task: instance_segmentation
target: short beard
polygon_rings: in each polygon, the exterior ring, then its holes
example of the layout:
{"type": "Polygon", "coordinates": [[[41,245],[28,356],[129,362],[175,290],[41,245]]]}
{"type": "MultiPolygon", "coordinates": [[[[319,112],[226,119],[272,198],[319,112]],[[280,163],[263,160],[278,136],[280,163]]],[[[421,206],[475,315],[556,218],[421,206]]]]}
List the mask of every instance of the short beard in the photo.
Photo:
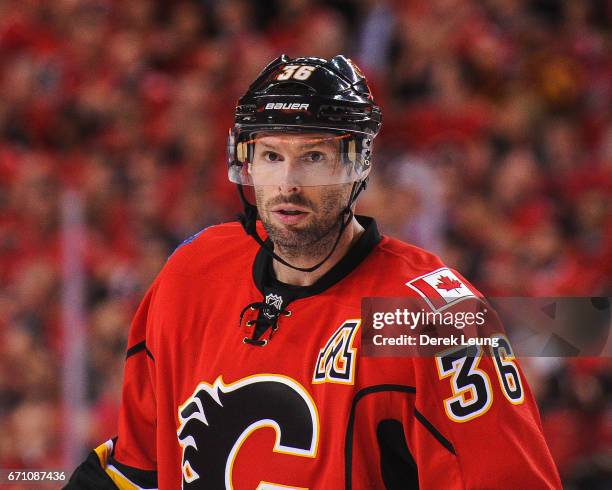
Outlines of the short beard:
{"type": "Polygon", "coordinates": [[[257,205],[260,210],[260,215],[263,225],[277,252],[287,259],[294,259],[305,256],[310,261],[323,259],[329,253],[338,237],[344,215],[344,210],[348,202],[348,197],[344,187],[338,187],[337,191],[331,191],[323,197],[318,207],[298,193],[287,196],[278,196],[264,203],[262,189],[255,188],[257,205]],[[294,229],[278,226],[272,223],[268,209],[279,204],[290,204],[306,206],[311,209],[317,219],[306,226],[294,229]]]}

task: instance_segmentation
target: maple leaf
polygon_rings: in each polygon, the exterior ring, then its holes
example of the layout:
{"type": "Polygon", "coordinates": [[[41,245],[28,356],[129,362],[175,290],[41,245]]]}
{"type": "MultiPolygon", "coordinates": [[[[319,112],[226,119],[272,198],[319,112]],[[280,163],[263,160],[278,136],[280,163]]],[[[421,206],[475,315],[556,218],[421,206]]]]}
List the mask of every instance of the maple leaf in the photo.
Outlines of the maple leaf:
{"type": "Polygon", "coordinates": [[[438,279],[439,282],[436,284],[436,288],[441,289],[448,291],[455,289],[456,290],[462,288],[462,283],[457,280],[452,279],[447,276],[440,276],[438,279]]]}

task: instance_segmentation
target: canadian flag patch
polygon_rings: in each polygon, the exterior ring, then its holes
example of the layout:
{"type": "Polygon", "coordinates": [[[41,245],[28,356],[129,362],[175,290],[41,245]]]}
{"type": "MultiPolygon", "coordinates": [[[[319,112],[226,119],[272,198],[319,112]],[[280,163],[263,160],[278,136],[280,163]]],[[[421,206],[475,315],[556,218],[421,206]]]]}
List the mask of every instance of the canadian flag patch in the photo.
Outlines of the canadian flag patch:
{"type": "Polygon", "coordinates": [[[431,307],[434,311],[439,311],[470,297],[477,297],[474,291],[454,273],[450,269],[445,267],[411,280],[405,284],[417,292],[431,307]]]}

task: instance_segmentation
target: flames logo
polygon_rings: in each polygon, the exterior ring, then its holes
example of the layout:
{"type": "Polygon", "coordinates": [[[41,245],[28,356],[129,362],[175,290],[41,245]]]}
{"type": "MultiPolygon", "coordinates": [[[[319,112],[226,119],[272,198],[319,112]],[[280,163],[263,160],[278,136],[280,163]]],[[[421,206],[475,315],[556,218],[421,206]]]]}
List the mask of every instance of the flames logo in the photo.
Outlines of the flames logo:
{"type": "Polygon", "coordinates": [[[226,385],[220,376],[213,384],[200,383],[190,398],[178,408],[179,426],[177,432],[178,440],[182,450],[183,489],[232,489],[232,471],[233,463],[244,441],[256,430],[262,427],[273,427],[276,433],[276,439],[273,451],[304,457],[315,457],[318,442],[319,424],[315,405],[307,391],[296,381],[281,375],[256,375],[226,385]]]}

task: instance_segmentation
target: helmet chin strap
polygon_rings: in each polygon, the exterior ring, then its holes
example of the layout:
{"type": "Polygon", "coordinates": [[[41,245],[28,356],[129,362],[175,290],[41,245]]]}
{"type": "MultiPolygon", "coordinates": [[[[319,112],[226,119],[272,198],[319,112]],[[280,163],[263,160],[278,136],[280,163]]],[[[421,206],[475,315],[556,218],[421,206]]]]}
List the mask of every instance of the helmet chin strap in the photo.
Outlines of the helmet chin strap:
{"type": "Polygon", "coordinates": [[[351,192],[347,206],[343,210],[340,216],[341,224],[339,232],[332,248],[325,258],[315,265],[307,268],[296,267],[277,255],[274,251],[261,237],[258,233],[256,227],[256,222],[258,213],[257,207],[249,202],[244,194],[243,185],[237,184],[239,195],[244,208],[244,213],[238,214],[238,219],[247,234],[253,238],[262,248],[269,255],[284,265],[292,269],[304,272],[313,272],[323,265],[331,256],[335,250],[345,230],[355,215],[352,210],[353,205],[361,191],[365,190],[367,186],[367,178],[363,180],[354,182],[352,187],[351,192]]]}

